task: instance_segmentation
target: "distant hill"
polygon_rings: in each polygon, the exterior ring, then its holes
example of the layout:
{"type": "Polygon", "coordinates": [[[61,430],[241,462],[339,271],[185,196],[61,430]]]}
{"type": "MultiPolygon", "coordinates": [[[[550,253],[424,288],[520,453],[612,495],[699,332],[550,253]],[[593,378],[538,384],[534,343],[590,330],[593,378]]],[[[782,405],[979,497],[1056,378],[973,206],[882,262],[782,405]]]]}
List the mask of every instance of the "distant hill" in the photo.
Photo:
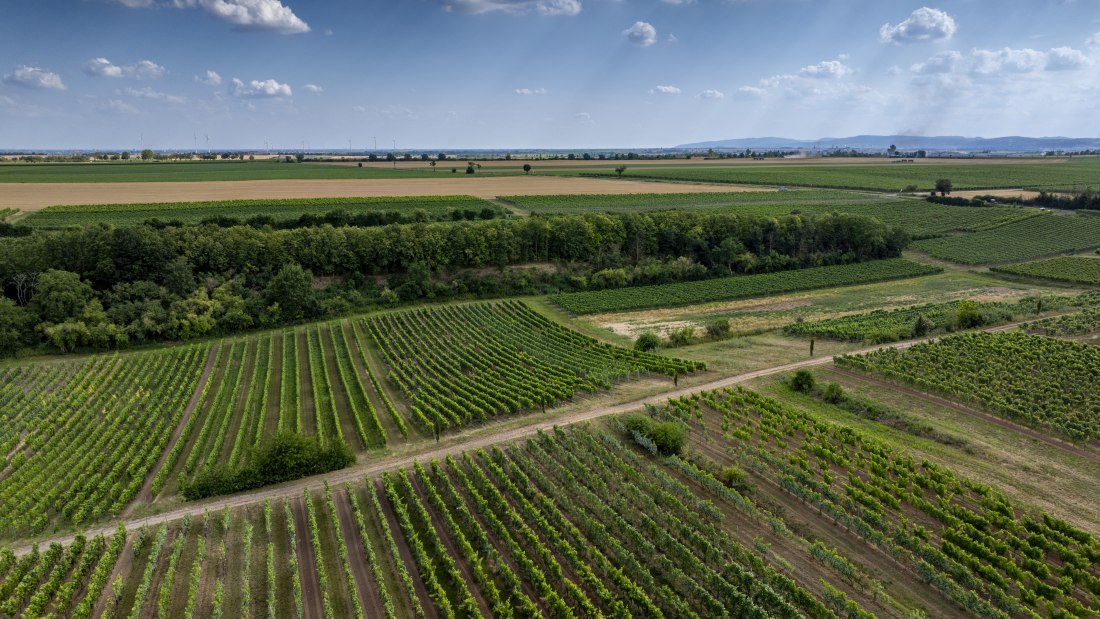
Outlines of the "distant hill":
{"type": "Polygon", "coordinates": [[[1006,136],[994,138],[966,137],[958,136],[859,135],[845,138],[824,138],[816,140],[801,140],[777,137],[742,138],[684,144],[676,147],[686,149],[734,149],[827,150],[850,149],[864,151],[884,151],[892,144],[902,151],[924,150],[938,152],[967,152],[1022,153],[1031,152],[1100,150],[1100,139],[1088,138],[1006,136]]]}

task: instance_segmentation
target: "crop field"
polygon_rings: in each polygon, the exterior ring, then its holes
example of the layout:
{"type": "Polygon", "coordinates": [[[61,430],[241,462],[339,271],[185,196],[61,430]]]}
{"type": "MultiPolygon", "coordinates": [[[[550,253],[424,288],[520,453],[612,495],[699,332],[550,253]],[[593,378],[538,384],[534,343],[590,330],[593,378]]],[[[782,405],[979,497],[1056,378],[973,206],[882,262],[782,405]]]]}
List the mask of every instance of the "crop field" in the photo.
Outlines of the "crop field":
{"type": "Polygon", "coordinates": [[[153,497],[165,490],[172,491],[179,475],[187,478],[203,468],[218,465],[240,468],[247,453],[280,432],[291,432],[315,437],[321,446],[338,439],[357,452],[383,448],[389,442],[408,438],[408,425],[382,385],[383,377],[372,371],[367,348],[368,337],[359,323],[343,322],[282,331],[249,338],[221,342],[199,401],[181,436],[154,477],[150,492],[153,497]]]}
{"type": "Polygon", "coordinates": [[[940,268],[914,263],[900,258],[845,265],[837,265],[796,270],[671,284],[561,294],[550,296],[551,301],[568,311],[578,315],[627,311],[659,307],[672,307],[785,293],[789,292],[851,285],[923,276],[940,272],[940,268]]]}
{"type": "MultiPolygon", "coordinates": [[[[847,165],[760,166],[698,167],[680,166],[659,168],[627,169],[622,178],[764,185],[779,185],[843,189],[859,189],[897,192],[913,185],[921,192],[932,191],[937,179],[950,179],[955,189],[964,190],[1013,188],[1059,191],[1081,190],[1096,186],[1100,160],[1079,160],[1059,163],[1003,163],[999,165],[969,165],[954,163],[847,165]]],[[[615,175],[593,171],[588,174],[615,175]]]]}
{"type": "Polygon", "coordinates": [[[1014,332],[998,333],[979,332],[958,335],[930,343],[922,343],[906,350],[884,349],[863,355],[841,357],[836,361],[839,366],[879,375],[980,406],[1005,418],[1079,441],[1096,440],[1100,434],[1100,349],[1080,343],[1014,332]]]}
{"type": "Polygon", "coordinates": [[[390,370],[390,377],[408,399],[415,424],[429,434],[498,416],[554,406],[580,392],[593,393],[646,372],[674,377],[706,368],[701,364],[610,346],[553,323],[519,302],[476,304],[390,313],[367,319],[366,326],[390,370]]]}
{"type": "Polygon", "coordinates": [[[1080,256],[1064,256],[1053,259],[996,267],[991,270],[1005,273],[1030,277],[1090,285],[1100,285],[1100,258],[1080,256]]]}
{"type": "Polygon", "coordinates": [[[136,496],[166,446],[199,380],[209,347],[189,346],[123,356],[103,355],[79,361],[23,365],[0,370],[0,504],[0,536],[8,537],[46,531],[52,523],[79,525],[117,514],[136,496]]]}
{"type": "MultiPolygon", "coordinates": [[[[986,617],[1048,616],[1093,616],[1100,606],[1097,590],[1099,540],[1049,515],[1015,505],[994,488],[956,475],[952,470],[889,447],[850,428],[833,425],[797,409],[739,388],[703,393],[670,401],[657,415],[685,420],[693,426],[691,446],[716,467],[735,466],[755,484],[758,492],[780,500],[788,509],[824,526],[825,534],[853,541],[849,552],[859,552],[870,545],[898,580],[916,579],[958,607],[929,610],[929,616],[958,616],[965,614],[986,617]]],[[[811,549],[821,561],[835,567],[839,575],[858,573],[844,551],[811,549]]]]}
{"type": "Polygon", "coordinates": [[[121,226],[136,225],[153,219],[191,224],[210,218],[232,218],[243,220],[258,216],[268,217],[276,221],[293,220],[306,214],[320,216],[332,211],[340,211],[351,216],[373,216],[370,225],[381,225],[415,220],[468,219],[483,217],[482,212],[487,209],[498,217],[506,211],[501,207],[485,200],[468,196],[423,196],[419,197],[384,197],[318,198],[271,200],[233,200],[202,202],[84,205],[64,205],[52,206],[29,215],[20,222],[25,225],[42,228],[54,228],[105,223],[121,226]]]}
{"type": "Polygon", "coordinates": [[[891,342],[978,326],[990,326],[1006,323],[1027,316],[1035,316],[1038,312],[1056,310],[1073,305],[1100,302],[1100,298],[1047,297],[1043,298],[1027,298],[1014,302],[974,302],[974,308],[978,313],[976,322],[960,327],[960,302],[954,302],[916,306],[893,310],[877,310],[867,313],[807,322],[798,322],[784,327],[784,332],[790,335],[819,337],[847,341],[875,343],[891,342]],[[915,332],[916,320],[923,318],[930,322],[923,325],[922,332],[915,332]]]}
{"type": "Polygon", "coordinates": [[[911,247],[935,257],[960,263],[974,265],[1023,261],[1061,253],[1075,252],[1100,246],[1100,219],[1083,216],[1067,216],[1055,214],[1048,214],[969,234],[949,236],[916,241],[911,247]]]}
{"type": "Polygon", "coordinates": [[[1021,325],[1021,329],[1029,333],[1057,337],[1067,337],[1082,336],[1100,332],[1100,308],[1090,308],[1083,311],[1066,315],[1047,318],[1021,325]]]}

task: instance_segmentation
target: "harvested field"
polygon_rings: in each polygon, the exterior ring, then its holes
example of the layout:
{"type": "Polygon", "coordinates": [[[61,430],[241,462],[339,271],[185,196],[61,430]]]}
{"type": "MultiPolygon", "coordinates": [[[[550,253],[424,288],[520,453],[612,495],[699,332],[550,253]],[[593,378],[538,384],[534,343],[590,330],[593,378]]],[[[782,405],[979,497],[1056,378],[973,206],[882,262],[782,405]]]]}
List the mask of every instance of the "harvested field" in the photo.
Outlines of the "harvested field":
{"type": "Polygon", "coordinates": [[[471,195],[490,199],[503,195],[531,195],[729,192],[734,191],[771,191],[771,188],[734,187],[723,185],[710,185],[542,176],[455,178],[442,176],[438,179],[408,179],[232,181],[119,183],[22,183],[0,184],[0,204],[27,212],[34,212],[53,205],[68,204],[146,203],[248,199],[389,196],[471,195]]]}

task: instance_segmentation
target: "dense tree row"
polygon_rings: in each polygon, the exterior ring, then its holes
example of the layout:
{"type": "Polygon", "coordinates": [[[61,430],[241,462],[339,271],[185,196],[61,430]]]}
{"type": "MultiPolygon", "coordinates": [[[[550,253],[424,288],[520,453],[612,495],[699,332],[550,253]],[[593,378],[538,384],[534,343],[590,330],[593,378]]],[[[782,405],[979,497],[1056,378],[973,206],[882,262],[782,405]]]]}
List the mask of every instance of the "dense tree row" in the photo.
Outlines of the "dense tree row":
{"type": "Polygon", "coordinates": [[[0,247],[0,356],[45,343],[63,352],[77,348],[106,348],[147,341],[178,340],[348,312],[351,308],[411,300],[459,296],[478,297],[610,287],[853,262],[897,255],[906,243],[905,235],[869,218],[833,214],[774,218],[681,212],[645,214],[584,215],[402,225],[369,228],[320,226],[286,230],[208,226],[172,228],[88,226],[7,239],[0,247]],[[545,262],[558,262],[558,269],[515,271],[503,267],[545,262]],[[325,286],[316,286],[315,276],[325,276],[325,286]],[[497,272],[473,271],[498,266],[497,272]]]}

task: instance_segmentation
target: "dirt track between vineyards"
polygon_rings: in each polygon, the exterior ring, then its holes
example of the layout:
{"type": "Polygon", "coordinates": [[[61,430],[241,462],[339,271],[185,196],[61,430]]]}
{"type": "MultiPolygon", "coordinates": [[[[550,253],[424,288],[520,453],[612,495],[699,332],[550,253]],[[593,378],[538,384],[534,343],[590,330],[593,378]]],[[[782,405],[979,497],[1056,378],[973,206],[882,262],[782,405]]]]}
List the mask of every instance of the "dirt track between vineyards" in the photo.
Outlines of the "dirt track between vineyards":
{"type": "Polygon", "coordinates": [[[706,184],[664,183],[629,180],[549,176],[507,176],[466,178],[440,174],[440,178],[376,179],[271,180],[239,181],[79,183],[0,183],[0,206],[32,212],[54,205],[151,203],[251,199],[465,195],[491,199],[501,196],[518,195],[618,194],[651,193],[673,194],[706,192],[723,193],[743,191],[775,191],[769,188],[706,184]]]}
{"type": "MultiPolygon", "coordinates": [[[[164,513],[122,521],[130,531],[145,525],[151,526],[180,519],[187,515],[198,516],[208,511],[213,513],[226,507],[234,508],[261,503],[266,499],[276,500],[300,497],[305,489],[320,490],[325,482],[336,485],[379,476],[383,473],[411,466],[414,461],[442,460],[449,456],[494,445],[513,442],[559,426],[572,425],[640,409],[649,404],[655,404],[701,391],[715,390],[735,386],[755,379],[805,368],[832,363],[835,357],[826,356],[771,367],[717,379],[710,382],[673,390],[625,403],[584,410],[492,434],[474,437],[438,448],[427,442],[423,450],[359,464],[333,472],[227,497],[221,497],[195,502],[164,513]]],[[[860,354],[887,348],[904,349],[940,338],[934,337],[871,347],[848,354],[860,354]]],[[[83,532],[88,538],[100,534],[109,535],[117,528],[119,520],[83,532]]],[[[69,544],[76,535],[70,534],[37,541],[43,547],[55,542],[69,544]]],[[[1018,322],[987,329],[992,332],[1013,329],[1024,322],[1018,322]]],[[[32,551],[32,545],[12,549],[18,557],[32,551]]]]}

